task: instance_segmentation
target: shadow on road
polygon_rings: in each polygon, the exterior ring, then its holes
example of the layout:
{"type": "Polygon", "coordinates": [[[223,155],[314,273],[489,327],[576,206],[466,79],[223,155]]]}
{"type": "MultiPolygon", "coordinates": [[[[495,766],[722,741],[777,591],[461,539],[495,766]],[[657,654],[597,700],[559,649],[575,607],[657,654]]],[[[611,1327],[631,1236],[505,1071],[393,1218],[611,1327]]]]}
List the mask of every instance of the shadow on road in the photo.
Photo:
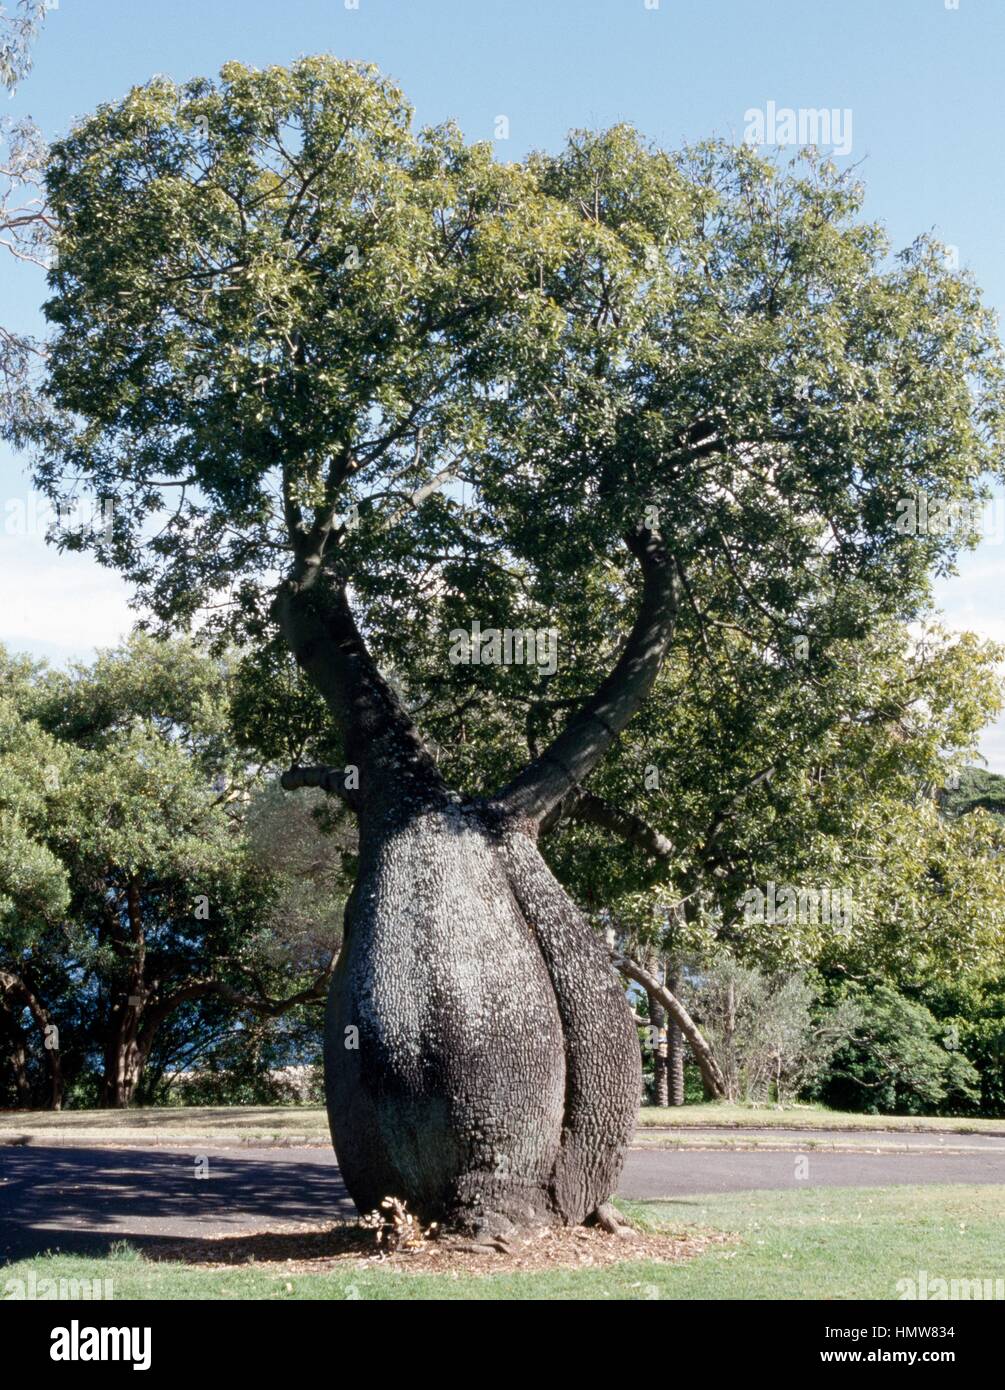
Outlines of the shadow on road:
{"type": "Polygon", "coordinates": [[[330,1151],[305,1160],[303,1151],[285,1161],[280,1150],[262,1151],[262,1158],[243,1150],[239,1156],[218,1151],[146,1149],[71,1148],[28,1145],[24,1147],[0,1147],[0,1261],[8,1262],[50,1251],[101,1255],[121,1240],[140,1250],[154,1250],[169,1240],[174,1244],[248,1232],[256,1228],[351,1219],[356,1215],[330,1151]]]}

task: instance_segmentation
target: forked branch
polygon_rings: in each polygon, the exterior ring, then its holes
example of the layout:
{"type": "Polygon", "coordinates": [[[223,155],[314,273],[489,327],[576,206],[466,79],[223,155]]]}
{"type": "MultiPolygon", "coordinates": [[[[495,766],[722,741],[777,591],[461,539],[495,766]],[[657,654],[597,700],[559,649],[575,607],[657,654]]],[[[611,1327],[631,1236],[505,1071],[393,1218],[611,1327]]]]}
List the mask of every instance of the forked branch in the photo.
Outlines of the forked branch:
{"type": "Polygon", "coordinates": [[[672,638],[678,607],[678,581],[675,565],[656,534],[643,529],[626,541],[643,570],[643,594],[637,617],[619,660],[594,694],[572,718],[558,737],[492,800],[507,814],[539,824],[555,807],[584,781],[643,703],[655,681],[672,638]]]}

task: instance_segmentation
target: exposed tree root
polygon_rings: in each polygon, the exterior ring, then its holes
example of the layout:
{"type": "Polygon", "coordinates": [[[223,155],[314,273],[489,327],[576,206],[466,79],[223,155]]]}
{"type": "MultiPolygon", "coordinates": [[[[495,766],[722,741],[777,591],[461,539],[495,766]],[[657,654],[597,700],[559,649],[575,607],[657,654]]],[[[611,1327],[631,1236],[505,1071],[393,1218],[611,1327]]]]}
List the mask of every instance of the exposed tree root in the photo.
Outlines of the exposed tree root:
{"type": "Polygon", "coordinates": [[[604,1203],[597,1208],[592,1217],[592,1221],[603,1230],[608,1233],[624,1239],[634,1240],[636,1236],[636,1231],[622,1220],[621,1215],[611,1203],[604,1203]]]}

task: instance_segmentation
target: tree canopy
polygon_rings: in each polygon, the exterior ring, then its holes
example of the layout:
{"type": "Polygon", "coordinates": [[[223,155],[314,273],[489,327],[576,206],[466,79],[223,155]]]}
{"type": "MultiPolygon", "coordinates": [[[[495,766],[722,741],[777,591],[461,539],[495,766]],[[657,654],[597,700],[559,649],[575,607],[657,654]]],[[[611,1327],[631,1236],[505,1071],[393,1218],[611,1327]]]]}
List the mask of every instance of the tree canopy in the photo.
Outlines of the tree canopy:
{"type": "MultiPolygon", "coordinates": [[[[47,148],[40,132],[30,119],[15,120],[0,117],[0,247],[17,260],[46,265],[46,245],[52,225],[44,200],[42,187],[47,148]]],[[[33,410],[32,377],[41,355],[40,346],[30,336],[0,324],[0,435],[21,441],[33,410]]],[[[19,84],[32,67],[32,47],[49,7],[44,0],[20,0],[12,10],[0,4],[0,87],[13,97],[19,84]]]]}
{"type": "Polygon", "coordinates": [[[60,229],[47,314],[54,327],[48,391],[63,415],[40,466],[40,481],[58,496],[85,487],[115,504],[114,525],[72,535],[134,580],[140,600],[162,619],[185,623],[202,607],[239,635],[267,633],[274,585],[295,558],[318,561],[351,586],[379,655],[399,666],[516,705],[546,685],[550,701],[574,700],[592,687],[637,588],[637,564],[623,538],[648,519],[673,558],[679,639],[691,645],[742,628],[766,654],[764,680],[804,680],[826,670],[835,644],[862,634],[878,615],[911,617],[923,602],[931,568],[949,562],[958,534],[900,536],[893,525],[902,496],[971,498],[1002,461],[1002,356],[992,318],[967,276],[947,270],[939,246],[923,239],[891,260],[882,230],[860,220],[860,186],[809,155],[782,170],[745,148],[713,143],[674,154],[647,147],[630,128],[573,136],[562,152],[504,165],[449,126],[414,133],[403,96],[371,67],[314,57],[282,70],[225,66],[219,83],[155,80],[81,122],[53,148],[47,184],[60,229]],[[484,625],[560,628],[560,674],[451,665],[430,650],[432,632],[467,623],[475,612],[484,625]]]}

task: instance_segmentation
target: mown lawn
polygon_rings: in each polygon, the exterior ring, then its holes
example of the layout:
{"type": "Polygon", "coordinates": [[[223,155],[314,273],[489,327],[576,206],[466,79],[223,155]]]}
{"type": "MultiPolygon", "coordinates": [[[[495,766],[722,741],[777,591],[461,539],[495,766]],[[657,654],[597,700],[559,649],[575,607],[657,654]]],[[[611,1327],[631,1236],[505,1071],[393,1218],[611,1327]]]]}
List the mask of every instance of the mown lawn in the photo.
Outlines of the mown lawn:
{"type": "Polygon", "coordinates": [[[131,1108],[127,1110],[15,1111],[0,1113],[0,1144],[25,1136],[32,1142],[103,1143],[139,1144],[208,1141],[222,1143],[275,1144],[330,1143],[328,1123],[323,1105],[257,1106],[131,1108]]]}
{"type": "Polygon", "coordinates": [[[1005,1187],[940,1186],[888,1189],[811,1189],[792,1192],[759,1192],[665,1202],[621,1204],[638,1224],[677,1232],[694,1229],[735,1233],[734,1243],[712,1247],[688,1264],[672,1266],[630,1261],[604,1269],[461,1277],[413,1275],[370,1264],[344,1264],[322,1273],[298,1273],[262,1264],[207,1271],[178,1263],[153,1263],[128,1250],[102,1260],[50,1255],[0,1269],[0,1297],[11,1297],[7,1280],[29,1278],[112,1279],[115,1298],[164,1299],[701,1299],[897,1299],[897,1280],[916,1279],[922,1270],[931,1278],[989,1279],[1005,1277],[1005,1187]]]}
{"type": "Polygon", "coordinates": [[[638,1126],[707,1127],[733,1127],[887,1131],[948,1132],[966,1134],[979,1133],[1005,1136],[1005,1119],[916,1116],[872,1115],[832,1110],[820,1105],[800,1103],[781,1108],[771,1105],[734,1105],[723,1103],[705,1103],[673,1107],[642,1106],[638,1116],[638,1126]]]}
{"type": "MultiPolygon", "coordinates": [[[[0,1144],[22,1140],[39,1143],[187,1143],[199,1140],[224,1144],[328,1144],[330,1135],[323,1106],[292,1106],[169,1107],[153,1109],[66,1111],[58,1114],[48,1111],[13,1111],[0,1113],[0,1144]]],[[[797,1105],[780,1110],[770,1106],[740,1106],[712,1103],[670,1108],[642,1107],[638,1117],[639,1127],[668,1126],[681,1131],[696,1127],[748,1128],[787,1128],[904,1131],[1005,1134],[1005,1120],[883,1116],[870,1116],[834,1111],[819,1106],[797,1105]]]]}

